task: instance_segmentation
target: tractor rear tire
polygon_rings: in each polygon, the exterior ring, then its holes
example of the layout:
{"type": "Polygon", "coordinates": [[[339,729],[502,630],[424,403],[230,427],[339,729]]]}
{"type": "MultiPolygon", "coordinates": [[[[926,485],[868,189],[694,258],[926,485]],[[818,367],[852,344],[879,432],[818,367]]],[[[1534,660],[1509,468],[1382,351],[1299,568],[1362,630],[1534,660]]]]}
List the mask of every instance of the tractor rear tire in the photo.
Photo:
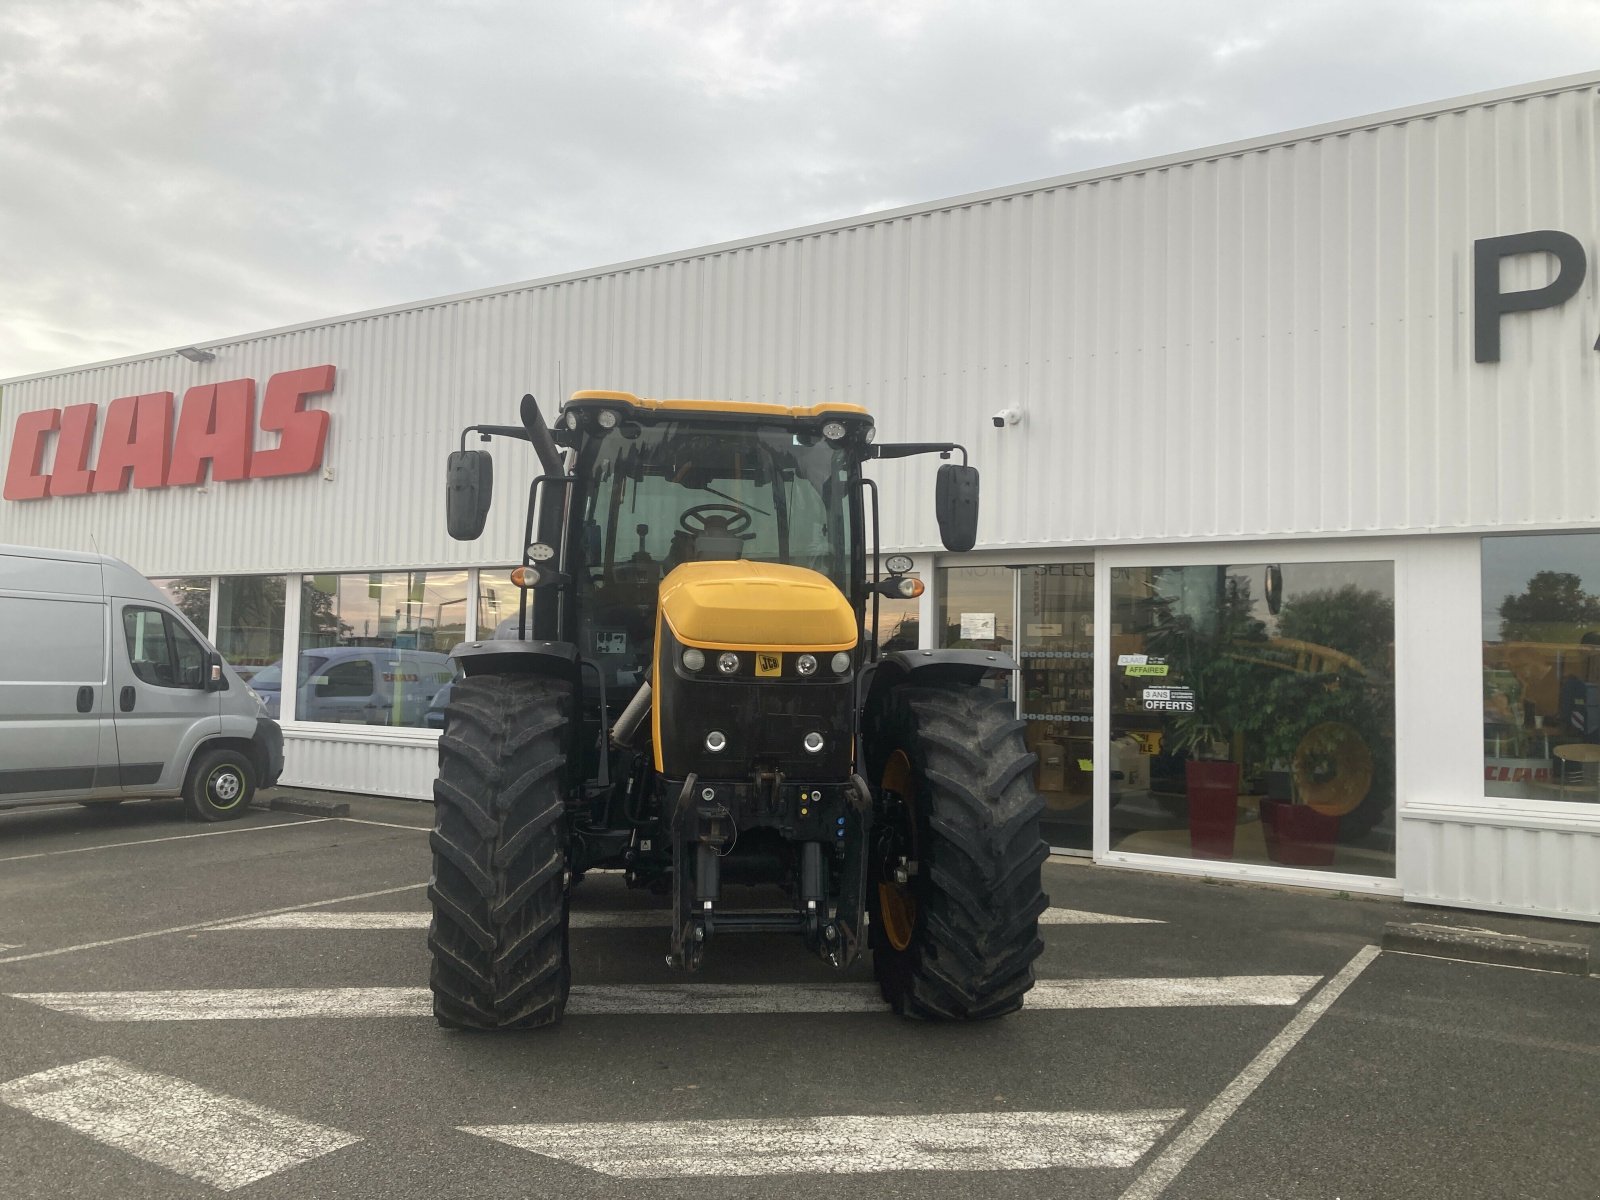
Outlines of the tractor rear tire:
{"type": "Polygon", "coordinates": [[[569,989],[567,831],[565,812],[566,733],[572,714],[572,689],[566,682],[536,677],[476,676],[455,683],[439,745],[439,774],[434,786],[433,875],[428,889],[433,911],[428,940],[432,957],[431,982],[436,1020],[447,1028],[482,1030],[523,1029],[553,1024],[563,1016],[569,989]]]}
{"type": "Polygon", "coordinates": [[[893,878],[894,863],[875,853],[867,896],[871,905],[874,972],[886,1001],[902,1016],[939,1020],[985,1020],[1018,1010],[1033,981],[1033,962],[1043,949],[1037,919],[1049,903],[1042,890],[1041,867],[1049,853],[1039,831],[1044,805],[1031,774],[1037,757],[1027,749],[1014,706],[996,691],[976,686],[906,686],[895,689],[875,716],[868,751],[873,783],[893,785],[878,792],[880,814],[892,807],[902,831],[899,847],[917,868],[902,885],[893,878]]]}

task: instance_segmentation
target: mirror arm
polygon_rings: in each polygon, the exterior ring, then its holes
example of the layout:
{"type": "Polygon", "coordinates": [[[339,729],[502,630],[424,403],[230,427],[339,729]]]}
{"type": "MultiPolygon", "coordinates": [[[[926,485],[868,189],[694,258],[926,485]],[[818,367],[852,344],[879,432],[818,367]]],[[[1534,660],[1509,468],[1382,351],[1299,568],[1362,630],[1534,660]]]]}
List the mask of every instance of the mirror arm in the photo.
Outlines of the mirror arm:
{"type": "Polygon", "coordinates": [[[462,431],[459,448],[464,451],[467,447],[467,435],[476,431],[485,441],[491,436],[500,436],[509,437],[529,442],[534,440],[527,430],[520,426],[482,425],[470,425],[462,431]]]}
{"type": "Polygon", "coordinates": [[[968,455],[965,447],[956,443],[916,442],[912,443],[886,443],[872,446],[867,457],[874,459],[895,459],[936,452],[942,458],[948,458],[952,452],[959,451],[962,456],[962,466],[968,465],[968,455]]]}

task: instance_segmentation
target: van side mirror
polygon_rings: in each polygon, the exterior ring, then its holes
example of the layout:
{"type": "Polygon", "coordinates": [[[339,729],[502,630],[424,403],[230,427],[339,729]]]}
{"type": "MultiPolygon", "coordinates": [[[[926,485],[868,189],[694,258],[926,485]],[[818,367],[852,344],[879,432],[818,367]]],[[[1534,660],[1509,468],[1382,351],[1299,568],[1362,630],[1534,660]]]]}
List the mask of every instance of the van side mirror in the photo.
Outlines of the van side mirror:
{"type": "Polygon", "coordinates": [[[958,552],[971,550],[976,542],[979,506],[979,472],[975,467],[946,463],[939,467],[936,479],[935,509],[942,542],[946,549],[958,552]]]}
{"type": "Polygon", "coordinates": [[[216,692],[228,690],[229,686],[224,668],[224,661],[219,652],[212,650],[207,653],[205,682],[204,687],[206,692],[216,692]]]}
{"type": "Polygon", "coordinates": [[[450,538],[469,542],[480,537],[484,529],[491,502],[493,473],[491,456],[487,451],[459,450],[449,454],[447,469],[447,528],[450,538]]]}

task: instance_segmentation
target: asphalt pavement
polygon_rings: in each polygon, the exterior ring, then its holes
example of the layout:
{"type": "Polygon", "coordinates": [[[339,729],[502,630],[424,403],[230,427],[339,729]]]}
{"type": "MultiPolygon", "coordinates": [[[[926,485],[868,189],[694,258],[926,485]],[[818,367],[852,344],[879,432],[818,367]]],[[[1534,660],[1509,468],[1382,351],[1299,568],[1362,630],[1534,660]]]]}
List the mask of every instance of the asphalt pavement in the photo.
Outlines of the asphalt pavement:
{"type": "Polygon", "coordinates": [[[1453,912],[1295,889],[1225,885],[1054,860],[1044,868],[1051,906],[1036,988],[1023,1012],[992,1023],[945,1027],[901,1020],[882,1010],[865,964],[840,974],[782,936],[720,940],[695,977],[668,970],[661,901],[597,872],[574,898],[573,1001],[560,1028],[508,1036],[441,1031],[426,1000],[426,805],[352,797],[349,818],[256,810],[234,824],[188,825],[176,803],[0,812],[0,1195],[22,1197],[529,1197],[1246,1197],[1585,1197],[1600,1194],[1600,979],[1377,951],[1387,921],[1475,924],[1594,944],[1595,927],[1453,912]]]}

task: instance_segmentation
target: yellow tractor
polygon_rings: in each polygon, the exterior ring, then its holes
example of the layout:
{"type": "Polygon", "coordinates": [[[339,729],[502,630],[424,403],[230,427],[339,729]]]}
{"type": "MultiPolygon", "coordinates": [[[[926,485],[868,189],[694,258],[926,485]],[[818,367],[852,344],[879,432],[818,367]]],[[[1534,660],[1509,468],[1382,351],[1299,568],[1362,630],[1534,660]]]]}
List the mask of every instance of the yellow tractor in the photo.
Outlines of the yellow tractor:
{"type": "Polygon", "coordinates": [[[547,425],[533,396],[523,397],[520,424],[470,426],[448,465],[447,518],[452,537],[480,538],[490,506],[493,468],[487,451],[467,448],[468,434],[529,442],[541,468],[530,490],[517,584],[522,598],[514,629],[460,646],[439,749],[430,942],[436,1018],[448,1028],[493,1029],[539,1027],[561,1019],[569,990],[568,913],[575,883],[589,869],[622,869],[629,884],[671,895],[670,964],[693,971],[714,942],[741,932],[789,932],[840,969],[869,949],[885,1002],[907,1017],[960,1020],[995,1017],[1020,1008],[1040,949],[1042,806],[1014,706],[985,682],[1015,669],[1004,654],[962,650],[877,651],[872,638],[879,597],[913,598],[923,590],[903,555],[879,562],[876,485],[861,472],[869,460],[961,454],[938,468],[935,514],[947,549],[970,550],[976,539],[979,475],[954,443],[878,444],[864,409],[642,399],[624,392],[581,391],[547,425]],[[728,887],[761,884],[785,902],[761,908],[725,903],[728,887]]]}

